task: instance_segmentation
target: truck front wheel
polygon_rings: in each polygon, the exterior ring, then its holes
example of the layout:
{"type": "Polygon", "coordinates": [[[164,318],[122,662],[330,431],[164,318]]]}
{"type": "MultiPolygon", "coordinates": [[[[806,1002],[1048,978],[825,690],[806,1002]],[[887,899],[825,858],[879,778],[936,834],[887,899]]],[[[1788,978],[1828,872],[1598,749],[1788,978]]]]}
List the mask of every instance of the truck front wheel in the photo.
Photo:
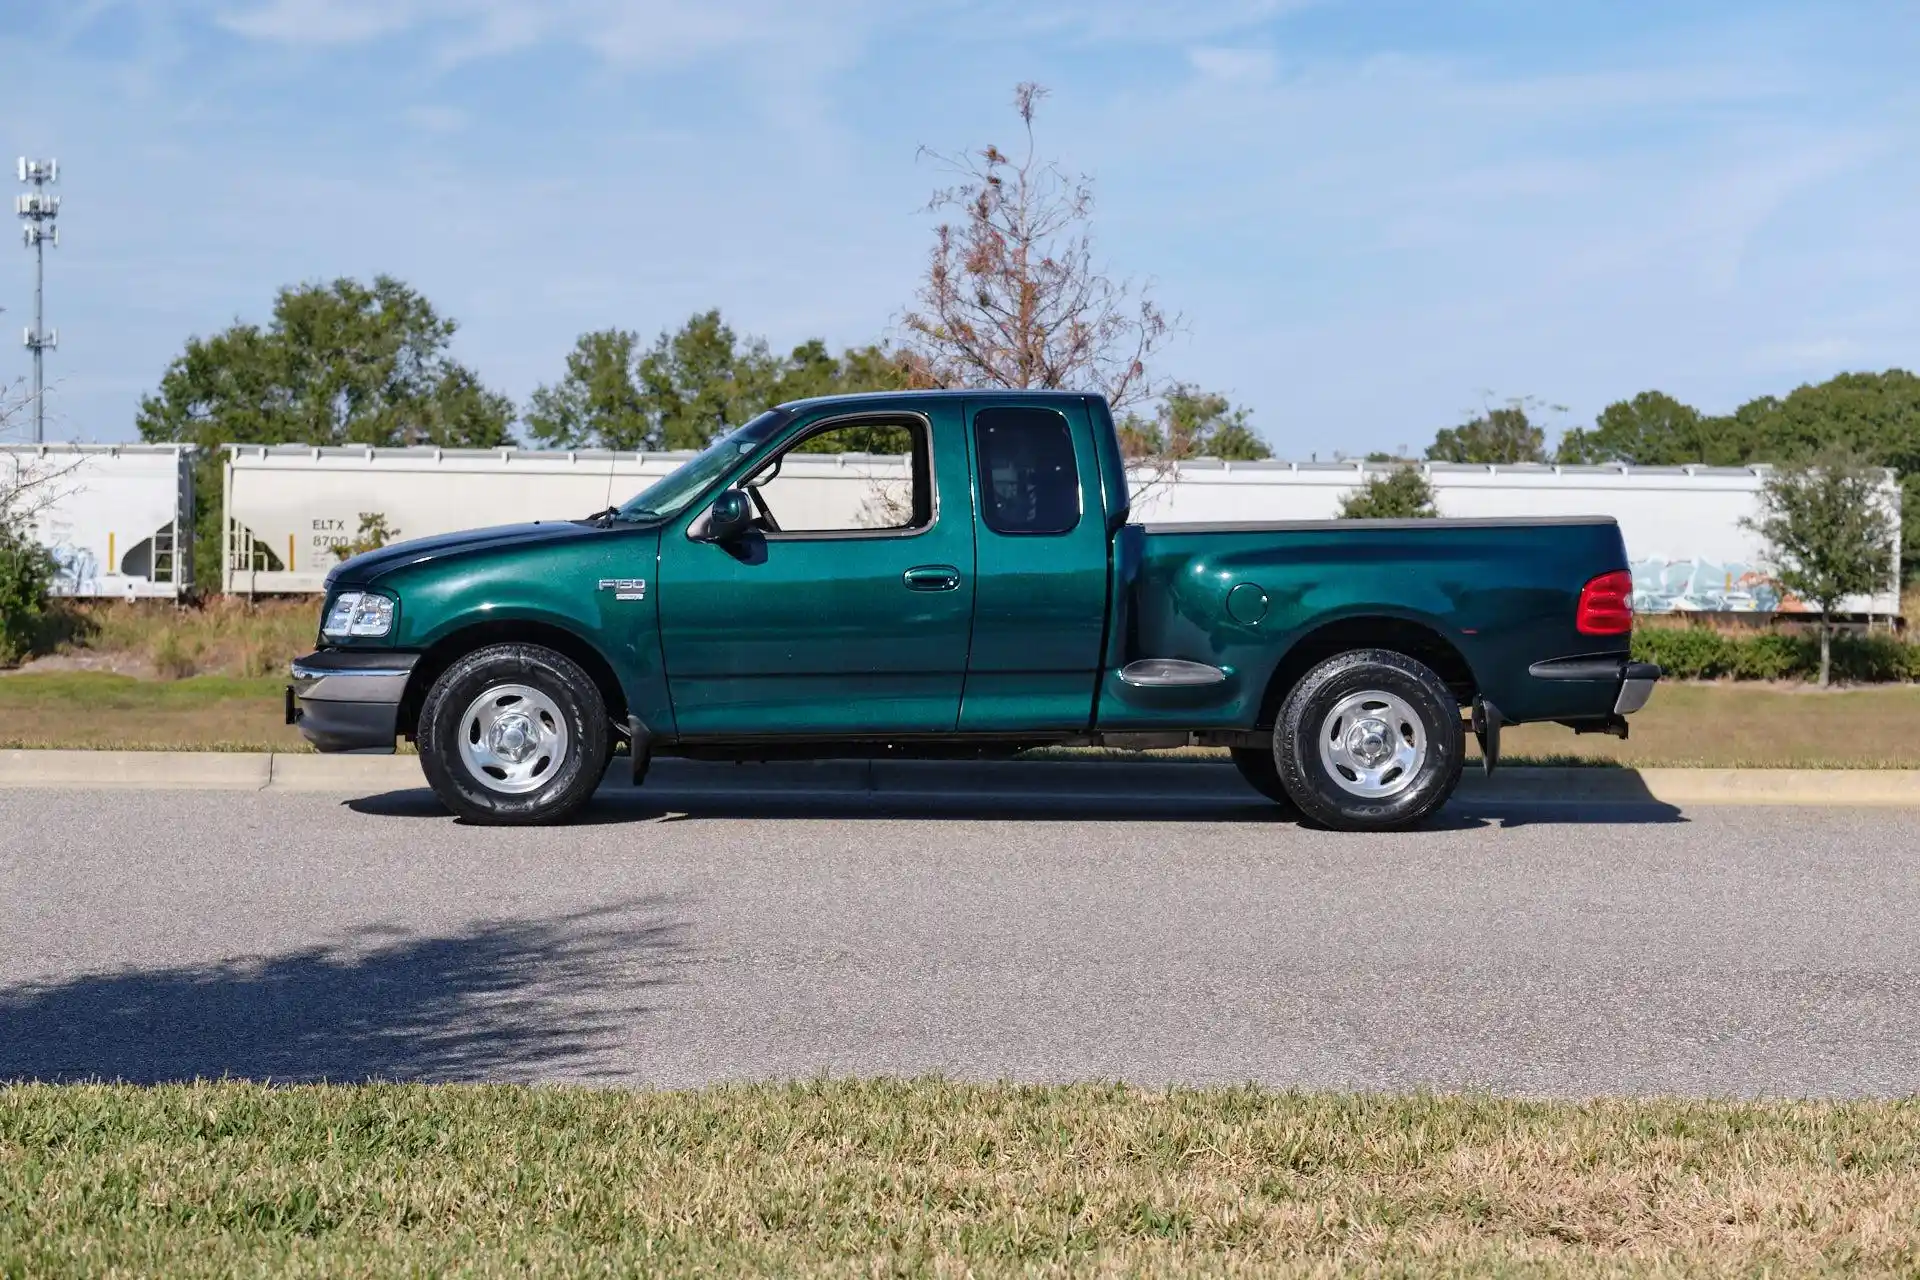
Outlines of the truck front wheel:
{"type": "Polygon", "coordinates": [[[1314,668],[1295,686],[1282,705],[1274,738],[1274,759],[1282,784],[1307,818],[1324,826],[1344,831],[1397,831],[1417,825],[1446,802],[1460,781],[1465,744],[1460,709],[1448,686],[1427,666],[1401,653],[1383,650],[1355,650],[1333,657],[1314,668]]]}
{"type": "Polygon", "coordinates": [[[507,644],[482,648],[454,662],[433,684],[421,708],[416,736],[424,774],[438,797],[458,816],[480,824],[531,825],[563,821],[587,802],[604,774],[612,748],[606,705],[596,685],[576,663],[558,652],[537,645],[507,644]]]}

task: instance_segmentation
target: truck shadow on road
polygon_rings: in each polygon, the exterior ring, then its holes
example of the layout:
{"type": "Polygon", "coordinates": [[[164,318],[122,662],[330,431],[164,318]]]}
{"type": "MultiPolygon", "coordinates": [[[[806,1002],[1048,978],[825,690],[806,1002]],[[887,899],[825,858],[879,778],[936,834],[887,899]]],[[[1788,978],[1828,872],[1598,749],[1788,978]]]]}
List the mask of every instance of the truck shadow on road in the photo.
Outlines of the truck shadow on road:
{"type": "Polygon", "coordinates": [[[0,1081],[116,1081],[143,1084],[229,1077],[280,1082],[517,1080],[572,1075],[590,1079],[597,1052],[625,1038],[684,960],[689,928],[666,900],[649,899],[543,919],[478,923],[447,936],[419,936],[392,929],[360,930],[325,944],[265,957],[153,969],[130,969],[0,989],[0,1081]]]}
{"type": "MultiPolygon", "coordinates": [[[[807,794],[684,792],[606,786],[572,822],[578,826],[759,818],[858,820],[1033,821],[1071,823],[1198,822],[1302,829],[1299,818],[1264,800],[1111,796],[1096,798],[1028,793],[1007,795],[855,793],[807,794]]],[[[1513,801],[1472,798],[1454,800],[1413,834],[1480,828],[1540,825],[1645,825],[1686,822],[1681,810],[1649,799],[1645,802],[1513,801]]],[[[418,788],[378,794],[345,802],[352,811],[376,817],[453,820],[430,790],[418,788]]]]}

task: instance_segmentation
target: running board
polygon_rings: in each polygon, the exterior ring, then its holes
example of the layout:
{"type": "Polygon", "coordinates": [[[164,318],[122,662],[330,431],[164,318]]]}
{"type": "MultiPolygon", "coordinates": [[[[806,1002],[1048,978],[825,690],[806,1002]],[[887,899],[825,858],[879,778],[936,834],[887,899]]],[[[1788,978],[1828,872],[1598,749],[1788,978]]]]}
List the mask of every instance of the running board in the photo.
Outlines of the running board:
{"type": "Polygon", "coordinates": [[[1228,678],[1225,671],[1206,664],[1176,659],[1147,658],[1134,661],[1118,671],[1119,680],[1130,686],[1144,688],[1199,687],[1224,683],[1228,678]]]}

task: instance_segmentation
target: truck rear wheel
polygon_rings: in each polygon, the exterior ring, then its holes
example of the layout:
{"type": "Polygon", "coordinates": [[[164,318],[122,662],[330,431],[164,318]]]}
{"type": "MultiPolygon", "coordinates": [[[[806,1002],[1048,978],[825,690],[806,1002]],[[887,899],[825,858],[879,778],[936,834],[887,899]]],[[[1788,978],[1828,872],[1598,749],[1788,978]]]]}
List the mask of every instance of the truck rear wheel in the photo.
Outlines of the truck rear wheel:
{"type": "Polygon", "coordinates": [[[1311,670],[1291,691],[1282,706],[1274,738],[1274,760],[1282,784],[1306,817],[1329,828],[1348,831],[1397,831],[1415,826],[1444,804],[1459,783],[1464,759],[1464,736],[1459,705],[1445,683],[1422,662],[1388,650],[1357,650],[1334,656],[1311,670]]]}
{"type": "Polygon", "coordinates": [[[532,825],[564,821],[588,801],[605,772],[612,747],[605,701],[591,678],[565,655],[538,645],[505,644],[483,648],[456,661],[433,684],[421,708],[416,736],[425,776],[438,797],[460,818],[489,825],[532,825]]]}

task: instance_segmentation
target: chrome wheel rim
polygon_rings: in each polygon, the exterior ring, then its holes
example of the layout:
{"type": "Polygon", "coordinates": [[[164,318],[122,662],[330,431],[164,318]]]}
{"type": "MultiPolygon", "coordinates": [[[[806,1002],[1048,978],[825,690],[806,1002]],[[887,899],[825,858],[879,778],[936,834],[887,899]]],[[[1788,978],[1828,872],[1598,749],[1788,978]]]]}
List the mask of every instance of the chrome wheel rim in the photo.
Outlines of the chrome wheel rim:
{"type": "Polygon", "coordinates": [[[1413,784],[1427,759],[1428,742],[1423,723],[1407,701],[1386,691],[1366,690],[1342,697],[1323,720],[1319,736],[1319,754],[1326,772],[1336,785],[1350,794],[1367,799],[1383,799],[1398,795],[1413,784]]]}
{"type": "Polygon", "coordinates": [[[524,794],[538,789],[554,777],[566,755],[571,738],[564,715],[548,694],[525,684],[495,685],[472,701],[461,717],[459,734],[460,756],[474,779],[488,789],[505,794],[524,794]]]}

